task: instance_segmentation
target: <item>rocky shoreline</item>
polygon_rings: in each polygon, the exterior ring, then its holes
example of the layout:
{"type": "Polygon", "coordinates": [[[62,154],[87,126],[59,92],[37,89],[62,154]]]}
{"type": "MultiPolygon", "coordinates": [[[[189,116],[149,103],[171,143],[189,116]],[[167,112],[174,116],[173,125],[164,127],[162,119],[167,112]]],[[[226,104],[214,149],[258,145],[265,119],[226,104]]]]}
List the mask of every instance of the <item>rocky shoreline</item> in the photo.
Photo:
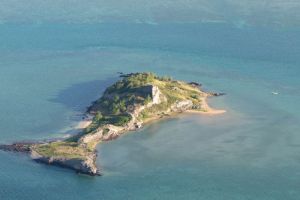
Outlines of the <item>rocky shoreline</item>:
{"type": "Polygon", "coordinates": [[[0,150],[13,152],[28,153],[32,150],[30,150],[30,146],[34,144],[35,143],[20,142],[19,143],[15,143],[8,145],[0,145],[0,150]]]}
{"type": "Polygon", "coordinates": [[[28,154],[35,162],[50,165],[66,168],[74,170],[78,173],[83,174],[85,174],[93,176],[101,176],[100,172],[97,168],[95,162],[96,164],[96,160],[97,154],[93,154],[93,157],[89,158],[89,162],[87,162],[83,163],[82,160],[78,159],[56,159],[49,157],[45,157],[39,154],[31,148],[36,144],[41,144],[39,143],[18,142],[20,143],[15,143],[8,145],[0,145],[0,150],[9,152],[22,153],[28,154]]]}

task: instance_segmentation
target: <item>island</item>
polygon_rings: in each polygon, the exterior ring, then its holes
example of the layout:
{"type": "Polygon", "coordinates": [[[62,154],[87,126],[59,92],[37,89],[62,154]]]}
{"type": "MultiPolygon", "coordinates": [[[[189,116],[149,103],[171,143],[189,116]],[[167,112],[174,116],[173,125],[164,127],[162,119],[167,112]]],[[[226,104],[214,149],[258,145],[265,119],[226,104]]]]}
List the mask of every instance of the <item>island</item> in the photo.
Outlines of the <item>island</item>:
{"type": "Polygon", "coordinates": [[[201,88],[201,84],[194,82],[187,83],[187,82],[175,80],[169,77],[161,77],[149,72],[141,73],[121,74],[119,80],[105,90],[102,97],[92,103],[88,108],[86,113],[91,119],[80,133],[71,136],[67,138],[41,142],[23,142],[6,145],[0,145],[0,150],[28,153],[32,159],[38,162],[72,169],[79,173],[91,175],[102,175],[96,164],[97,151],[96,148],[98,144],[104,141],[112,140],[129,131],[134,131],[143,127],[146,123],[157,120],[180,113],[187,112],[210,114],[219,114],[225,112],[224,110],[215,110],[209,107],[207,103],[207,97],[223,95],[223,93],[216,93],[204,92],[201,88]]]}

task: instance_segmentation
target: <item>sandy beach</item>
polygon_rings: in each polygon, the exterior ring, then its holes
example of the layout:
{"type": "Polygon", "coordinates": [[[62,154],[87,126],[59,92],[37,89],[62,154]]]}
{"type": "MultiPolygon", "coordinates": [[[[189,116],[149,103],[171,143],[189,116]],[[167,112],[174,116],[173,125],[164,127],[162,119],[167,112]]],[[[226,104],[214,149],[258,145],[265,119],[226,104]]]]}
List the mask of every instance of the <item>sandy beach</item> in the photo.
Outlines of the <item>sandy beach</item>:
{"type": "MultiPolygon", "coordinates": [[[[226,113],[226,110],[218,109],[214,109],[209,106],[207,102],[207,98],[209,97],[205,96],[207,97],[203,97],[202,102],[202,108],[206,111],[194,110],[187,110],[182,113],[186,113],[197,114],[214,115],[217,115],[226,113]]],[[[148,120],[144,120],[144,125],[147,124],[149,124],[160,119],[164,118],[171,118],[177,115],[182,114],[180,113],[168,113],[167,115],[163,116],[154,116],[151,118],[146,119],[148,120]]]]}
{"type": "Polygon", "coordinates": [[[92,123],[93,117],[92,115],[86,114],[85,116],[84,114],[84,119],[78,123],[75,127],[75,130],[81,130],[87,127],[92,123]]]}
{"type": "Polygon", "coordinates": [[[204,97],[202,100],[202,109],[206,111],[189,110],[185,112],[189,113],[204,114],[209,115],[213,115],[222,114],[226,112],[226,110],[222,110],[214,109],[209,106],[207,102],[207,97],[204,97]]]}

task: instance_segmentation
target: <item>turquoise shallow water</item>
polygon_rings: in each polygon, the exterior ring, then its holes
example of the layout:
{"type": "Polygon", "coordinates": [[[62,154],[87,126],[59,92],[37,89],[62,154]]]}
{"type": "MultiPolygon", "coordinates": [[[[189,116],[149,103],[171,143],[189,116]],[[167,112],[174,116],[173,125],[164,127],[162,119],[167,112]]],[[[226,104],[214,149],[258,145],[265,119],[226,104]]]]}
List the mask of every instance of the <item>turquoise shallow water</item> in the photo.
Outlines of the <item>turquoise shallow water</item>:
{"type": "Polygon", "coordinates": [[[104,177],[89,177],[77,175],[69,170],[37,164],[24,155],[0,152],[0,199],[10,200],[19,199],[175,199],[300,199],[300,139],[299,132],[300,70],[298,30],[278,30],[263,28],[244,28],[222,25],[129,25],[108,24],[98,25],[24,25],[16,25],[1,25],[0,66],[0,143],[7,143],[15,141],[60,137],[68,133],[80,118],[78,115],[84,111],[87,105],[101,95],[102,90],[117,79],[116,72],[151,71],[163,75],[170,75],[177,79],[202,82],[206,90],[226,92],[227,96],[210,99],[210,104],[214,107],[228,110],[226,114],[218,116],[184,115],[146,126],[138,132],[126,134],[117,140],[99,146],[99,156],[98,165],[104,169],[104,177]],[[271,95],[272,91],[279,92],[279,95],[271,95]]]}

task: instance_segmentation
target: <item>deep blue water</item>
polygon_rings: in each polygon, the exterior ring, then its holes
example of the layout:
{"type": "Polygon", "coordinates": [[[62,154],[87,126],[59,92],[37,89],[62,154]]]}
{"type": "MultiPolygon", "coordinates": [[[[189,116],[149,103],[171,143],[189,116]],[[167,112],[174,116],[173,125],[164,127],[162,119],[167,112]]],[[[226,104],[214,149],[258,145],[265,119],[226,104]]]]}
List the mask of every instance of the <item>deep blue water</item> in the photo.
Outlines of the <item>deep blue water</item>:
{"type": "Polygon", "coordinates": [[[202,82],[206,90],[222,92],[226,92],[227,96],[211,99],[210,104],[215,107],[228,110],[226,114],[218,116],[184,115],[146,126],[138,132],[126,134],[117,140],[100,145],[98,165],[103,168],[104,177],[91,177],[76,175],[73,171],[34,163],[26,156],[10,153],[0,152],[0,199],[10,200],[21,199],[148,199],[273,199],[300,199],[300,124],[300,78],[300,30],[296,28],[239,27],[225,24],[162,24],[158,25],[128,24],[60,24],[42,24],[38,25],[2,24],[0,28],[0,143],[47,138],[60,137],[68,133],[80,118],[79,115],[90,102],[98,98],[106,87],[117,79],[117,72],[151,71],[161,75],[170,75],[177,79],[202,82]],[[279,95],[272,95],[272,91],[279,92],[279,95]]]}

